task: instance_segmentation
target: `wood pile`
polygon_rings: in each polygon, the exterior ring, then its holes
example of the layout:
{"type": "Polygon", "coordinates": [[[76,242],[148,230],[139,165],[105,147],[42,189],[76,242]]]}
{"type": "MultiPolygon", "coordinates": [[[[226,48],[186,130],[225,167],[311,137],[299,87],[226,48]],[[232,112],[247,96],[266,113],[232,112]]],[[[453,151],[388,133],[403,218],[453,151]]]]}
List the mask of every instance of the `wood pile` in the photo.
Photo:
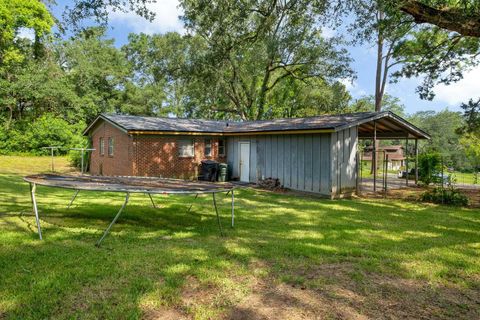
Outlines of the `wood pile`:
{"type": "Polygon", "coordinates": [[[258,183],[258,187],[269,190],[276,191],[280,191],[284,190],[283,186],[281,184],[279,179],[277,178],[265,178],[267,179],[260,180],[258,183]]]}

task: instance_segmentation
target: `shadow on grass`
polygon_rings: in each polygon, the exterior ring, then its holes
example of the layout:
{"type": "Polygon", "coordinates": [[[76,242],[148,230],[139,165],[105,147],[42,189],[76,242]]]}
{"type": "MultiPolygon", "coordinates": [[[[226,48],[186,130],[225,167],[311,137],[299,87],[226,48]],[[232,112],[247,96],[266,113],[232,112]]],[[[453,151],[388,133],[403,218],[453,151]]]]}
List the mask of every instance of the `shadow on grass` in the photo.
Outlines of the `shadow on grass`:
{"type": "Polygon", "coordinates": [[[457,285],[456,297],[479,288],[478,242],[480,220],[478,211],[470,210],[457,211],[444,207],[385,201],[320,200],[314,197],[292,196],[249,190],[238,191],[236,199],[236,227],[230,230],[229,197],[219,199],[223,225],[228,236],[220,238],[210,197],[201,197],[195,201],[191,213],[186,212],[194,197],[185,196],[154,197],[161,208],[151,209],[148,197],[141,195],[134,196],[100,249],[93,246],[123,203],[123,195],[81,192],[72,209],[65,210],[73,191],[39,188],[38,198],[45,240],[38,242],[27,187],[17,177],[1,176],[0,216],[1,238],[4,245],[0,250],[0,305],[6,318],[140,318],[146,311],[166,308],[177,310],[181,316],[216,317],[224,311],[231,318],[256,318],[269,317],[261,312],[291,305],[293,314],[304,309],[313,314],[324,311],[326,315],[350,317],[333,311],[332,305],[360,315],[375,316],[374,307],[385,312],[390,308],[400,317],[402,310],[377,301],[382,298],[393,303],[407,299],[420,310],[425,304],[415,304],[415,292],[426,300],[440,291],[439,305],[430,315],[447,315],[452,311],[470,317],[478,295],[455,305],[443,290],[427,283],[457,285]],[[403,279],[416,279],[423,284],[413,283],[420,289],[394,288],[403,279]],[[255,296],[246,298],[256,309],[241,302],[252,290],[255,296]],[[269,282],[263,287],[255,288],[259,278],[269,282]],[[349,295],[342,297],[342,290],[347,290],[349,295]],[[332,265],[343,271],[326,268],[332,265]],[[360,295],[364,302],[357,301],[360,295]]]}

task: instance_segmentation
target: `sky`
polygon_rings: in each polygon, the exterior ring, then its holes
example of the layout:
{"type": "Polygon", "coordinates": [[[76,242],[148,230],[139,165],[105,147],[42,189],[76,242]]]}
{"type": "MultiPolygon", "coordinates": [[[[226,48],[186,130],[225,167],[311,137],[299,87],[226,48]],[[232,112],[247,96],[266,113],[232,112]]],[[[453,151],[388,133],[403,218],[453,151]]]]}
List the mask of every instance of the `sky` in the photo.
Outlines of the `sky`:
{"type": "MultiPolygon", "coordinates": [[[[463,80],[449,86],[439,85],[435,89],[436,96],[433,101],[421,100],[415,90],[422,79],[402,79],[396,84],[388,84],[386,90],[388,94],[399,98],[406,108],[406,112],[410,114],[420,111],[432,110],[439,111],[446,109],[457,111],[462,110],[458,107],[462,102],[466,102],[471,98],[480,98],[480,66],[465,74],[463,80]]],[[[177,0],[157,0],[157,3],[149,4],[150,8],[156,15],[154,22],[149,22],[133,13],[111,12],[109,19],[108,37],[115,39],[115,44],[120,47],[125,44],[129,33],[138,33],[142,32],[147,34],[162,33],[173,31],[184,33],[185,29],[179,18],[182,14],[177,0]]],[[[346,79],[342,81],[355,99],[365,95],[370,95],[374,93],[376,55],[374,46],[347,47],[353,60],[351,66],[356,73],[356,79],[352,81],[346,79]]],[[[64,7],[71,0],[60,0],[53,10],[55,16],[59,17],[64,7]]],[[[325,28],[324,36],[333,36],[336,32],[325,28]]],[[[24,36],[28,36],[28,31],[24,31],[24,36]]]]}

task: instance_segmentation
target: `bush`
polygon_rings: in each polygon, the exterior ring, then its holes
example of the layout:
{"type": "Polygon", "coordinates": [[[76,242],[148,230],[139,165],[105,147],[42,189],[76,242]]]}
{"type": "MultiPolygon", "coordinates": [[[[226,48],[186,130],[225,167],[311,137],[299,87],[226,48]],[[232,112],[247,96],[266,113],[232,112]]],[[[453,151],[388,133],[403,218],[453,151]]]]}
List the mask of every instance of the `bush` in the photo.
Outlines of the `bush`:
{"type": "Polygon", "coordinates": [[[85,145],[85,141],[81,133],[85,126],[83,122],[71,124],[66,121],[51,114],[46,114],[32,121],[18,121],[14,123],[8,128],[4,126],[0,127],[0,153],[5,154],[10,154],[27,153],[37,155],[46,155],[50,154],[50,150],[41,148],[51,146],[57,146],[61,148],[55,153],[64,155],[68,153],[69,148],[85,145]]]}
{"type": "Polygon", "coordinates": [[[438,178],[438,175],[441,171],[441,158],[440,154],[436,153],[429,153],[420,155],[418,159],[419,175],[419,180],[428,185],[433,182],[437,182],[438,178]]]}
{"type": "Polygon", "coordinates": [[[468,197],[458,189],[452,187],[446,188],[436,187],[430,190],[429,190],[422,194],[421,199],[423,201],[435,203],[439,204],[443,204],[459,206],[468,206],[468,197]]]}

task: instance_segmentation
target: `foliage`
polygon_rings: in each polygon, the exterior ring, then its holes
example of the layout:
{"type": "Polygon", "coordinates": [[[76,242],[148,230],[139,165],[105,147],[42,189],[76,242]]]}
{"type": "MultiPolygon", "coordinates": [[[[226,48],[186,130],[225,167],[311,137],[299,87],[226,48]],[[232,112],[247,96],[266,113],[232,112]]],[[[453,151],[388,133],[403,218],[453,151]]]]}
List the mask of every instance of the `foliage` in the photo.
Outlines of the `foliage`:
{"type": "Polygon", "coordinates": [[[278,112],[269,110],[268,99],[277,86],[290,79],[302,81],[313,78],[329,81],[340,78],[349,77],[352,73],[348,66],[350,60],[345,51],[336,49],[338,38],[323,39],[317,20],[323,11],[310,1],[246,1],[239,5],[232,6],[222,1],[185,0],[181,2],[185,11],[184,20],[186,27],[192,32],[206,40],[208,50],[201,60],[201,67],[196,69],[198,78],[202,78],[219,93],[226,96],[228,100],[219,99],[224,105],[212,105],[212,109],[243,120],[263,119],[278,112]]]}
{"type": "MultiPolygon", "coordinates": [[[[406,117],[405,111],[405,107],[399,98],[392,96],[388,94],[384,94],[382,101],[382,111],[388,111],[392,112],[401,117],[406,117]]],[[[360,112],[375,111],[375,96],[370,95],[368,96],[364,96],[357,99],[351,104],[349,108],[351,112],[360,112]]]]}
{"type": "Polygon", "coordinates": [[[463,170],[471,170],[474,164],[466,155],[464,147],[459,142],[462,136],[457,130],[465,125],[461,113],[447,110],[438,112],[432,111],[420,111],[408,117],[408,120],[431,135],[432,139],[425,141],[419,141],[419,147],[420,153],[425,153],[433,152],[440,153],[444,159],[445,164],[450,167],[454,167],[463,170]]]}
{"type": "Polygon", "coordinates": [[[86,20],[92,20],[100,24],[105,27],[109,20],[109,15],[113,12],[132,12],[149,21],[153,21],[155,14],[149,7],[149,5],[156,2],[155,0],[74,0],[71,4],[67,5],[63,14],[64,23],[60,24],[63,31],[65,28],[77,31],[84,29],[84,24],[82,23],[86,20]]]}
{"type": "Polygon", "coordinates": [[[3,0],[0,3],[0,70],[3,74],[4,70],[13,64],[22,62],[25,58],[21,48],[21,40],[15,38],[22,28],[33,29],[35,34],[37,49],[39,44],[39,39],[50,32],[52,26],[54,21],[51,15],[43,2],[36,0],[17,0],[13,1],[3,0]]]}
{"type": "Polygon", "coordinates": [[[468,206],[468,198],[461,190],[457,189],[452,186],[444,188],[437,186],[425,192],[421,196],[421,201],[431,202],[439,204],[442,204],[458,206],[468,206]]]}
{"type": "Polygon", "coordinates": [[[475,133],[480,134],[480,98],[475,101],[471,98],[468,103],[462,103],[460,106],[464,112],[463,116],[465,121],[464,127],[460,128],[459,132],[475,133]]]}
{"type": "Polygon", "coordinates": [[[402,61],[402,68],[394,73],[393,75],[397,80],[401,77],[411,78],[424,76],[424,80],[417,90],[421,98],[430,100],[434,98],[433,87],[439,83],[448,84],[461,80],[465,71],[469,70],[480,62],[478,55],[480,48],[480,39],[467,37],[463,37],[457,34],[448,32],[439,28],[423,27],[413,33],[411,37],[403,41],[401,48],[395,52],[395,58],[402,61]]]}
{"type": "Polygon", "coordinates": [[[462,146],[465,151],[466,156],[470,159],[474,165],[474,169],[476,170],[480,170],[480,134],[468,133],[462,136],[459,141],[461,146],[462,146]]]}
{"type": "MultiPolygon", "coordinates": [[[[329,82],[319,76],[306,77],[302,80],[293,74],[280,74],[282,67],[271,65],[268,77],[275,77],[265,83],[269,87],[263,89],[260,80],[265,70],[264,64],[258,62],[258,55],[254,57],[252,49],[241,47],[246,53],[238,53],[243,59],[227,59],[227,66],[219,66],[219,59],[212,57],[219,48],[213,47],[201,36],[182,36],[173,32],[161,35],[130,34],[129,43],[122,48],[135,71],[135,86],[130,90],[140,97],[150,97],[143,104],[146,108],[142,113],[163,115],[170,114],[185,117],[254,119],[260,116],[267,118],[283,116],[288,117],[315,115],[328,112],[340,112],[345,109],[351,97],[340,82],[329,82]],[[226,69],[235,68],[234,74],[226,69]],[[265,89],[263,99],[260,92],[265,89]],[[259,102],[263,105],[260,111],[259,102]],[[235,94],[241,94],[241,99],[235,94]]],[[[316,68],[312,62],[306,61],[304,67],[316,68]]],[[[252,43],[252,46],[260,48],[263,44],[252,43]]],[[[126,87],[128,93],[131,87],[126,87]]]]}
{"type": "Polygon", "coordinates": [[[441,167],[442,163],[440,153],[427,153],[419,155],[418,160],[419,180],[428,185],[433,182],[437,182],[437,176],[441,171],[441,167]]]}
{"type": "Polygon", "coordinates": [[[28,152],[39,155],[44,154],[50,154],[50,150],[42,149],[43,147],[54,146],[62,148],[54,152],[65,155],[70,147],[78,147],[84,143],[81,133],[85,126],[85,123],[81,122],[72,125],[62,119],[50,114],[46,114],[30,122],[23,121],[18,123],[12,128],[7,129],[4,127],[0,127],[0,149],[2,153],[23,153],[28,152]]]}
{"type": "Polygon", "coordinates": [[[124,56],[114,45],[114,39],[105,39],[105,28],[90,28],[81,32],[73,39],[60,42],[53,47],[56,52],[57,64],[61,66],[62,70],[73,90],[77,100],[74,107],[75,117],[89,123],[100,113],[117,111],[122,112],[122,90],[127,78],[131,74],[128,63],[124,56]]]}

